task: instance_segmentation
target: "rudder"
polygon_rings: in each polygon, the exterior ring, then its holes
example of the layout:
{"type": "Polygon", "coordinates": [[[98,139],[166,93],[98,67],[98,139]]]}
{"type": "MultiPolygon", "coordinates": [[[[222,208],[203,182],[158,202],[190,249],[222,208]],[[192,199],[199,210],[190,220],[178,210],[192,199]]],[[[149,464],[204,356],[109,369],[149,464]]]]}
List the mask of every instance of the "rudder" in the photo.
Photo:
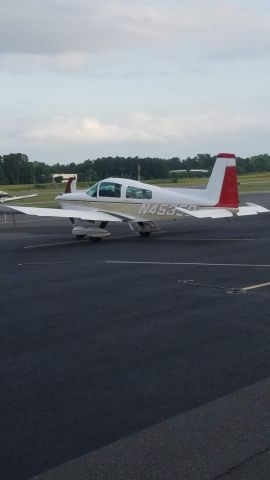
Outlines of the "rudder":
{"type": "Polygon", "coordinates": [[[238,188],[237,183],[237,173],[235,155],[228,153],[219,153],[210,178],[208,183],[207,190],[209,198],[213,206],[225,208],[238,208],[239,204],[238,188]]]}

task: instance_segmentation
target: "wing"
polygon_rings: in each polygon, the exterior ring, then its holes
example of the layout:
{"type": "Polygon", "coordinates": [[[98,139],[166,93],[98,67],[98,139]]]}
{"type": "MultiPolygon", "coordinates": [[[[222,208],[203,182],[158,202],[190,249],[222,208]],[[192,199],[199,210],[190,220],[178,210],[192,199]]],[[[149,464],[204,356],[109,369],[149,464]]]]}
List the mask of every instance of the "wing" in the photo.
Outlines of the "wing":
{"type": "Polygon", "coordinates": [[[75,218],[83,220],[95,221],[106,222],[122,222],[131,220],[129,218],[121,215],[99,211],[95,209],[81,210],[64,209],[52,208],[44,208],[16,206],[6,206],[2,208],[2,213],[9,214],[15,214],[19,213],[31,215],[44,217],[75,218]]]}
{"type": "Polygon", "coordinates": [[[8,202],[16,200],[30,198],[35,197],[39,194],[31,194],[29,195],[18,196],[10,197],[5,197],[0,199],[0,203],[8,202]]]}
{"type": "Polygon", "coordinates": [[[234,211],[229,210],[224,208],[217,207],[205,209],[191,210],[179,207],[176,210],[176,211],[185,215],[190,216],[197,218],[211,218],[215,219],[220,218],[226,218],[235,216],[242,216],[255,215],[259,213],[265,213],[270,211],[270,210],[262,206],[251,203],[247,203],[248,205],[240,207],[234,211]]]}

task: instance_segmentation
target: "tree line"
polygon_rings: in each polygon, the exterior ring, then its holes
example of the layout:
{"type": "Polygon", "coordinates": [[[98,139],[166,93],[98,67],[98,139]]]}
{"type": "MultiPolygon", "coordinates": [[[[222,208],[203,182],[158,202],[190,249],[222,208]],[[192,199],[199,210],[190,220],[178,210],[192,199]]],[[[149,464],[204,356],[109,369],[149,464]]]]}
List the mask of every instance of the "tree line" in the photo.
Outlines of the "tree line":
{"type": "MultiPolygon", "coordinates": [[[[18,153],[10,153],[0,157],[0,184],[39,184],[51,182],[54,173],[78,173],[78,181],[93,182],[111,176],[137,179],[139,171],[141,180],[172,178],[175,174],[169,173],[173,170],[187,170],[187,176],[190,171],[195,169],[208,170],[209,175],[213,167],[216,157],[208,154],[199,154],[194,157],[190,157],[183,159],[176,157],[168,159],[157,158],[121,157],[103,157],[92,160],[88,159],[80,163],[73,162],[65,165],[57,163],[53,165],[49,165],[43,162],[34,161],[30,161],[26,154],[18,153]]],[[[237,157],[237,169],[239,174],[244,174],[270,171],[270,155],[265,154],[245,158],[237,157]]]]}

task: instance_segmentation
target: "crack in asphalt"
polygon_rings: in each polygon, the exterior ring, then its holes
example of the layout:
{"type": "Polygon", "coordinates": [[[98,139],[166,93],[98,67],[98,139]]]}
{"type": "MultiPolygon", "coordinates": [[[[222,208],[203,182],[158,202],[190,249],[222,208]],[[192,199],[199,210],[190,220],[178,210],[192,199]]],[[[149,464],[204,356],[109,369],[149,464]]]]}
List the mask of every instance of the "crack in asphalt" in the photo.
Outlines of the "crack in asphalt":
{"type": "Polygon", "coordinates": [[[265,448],[267,449],[261,450],[248,457],[238,464],[231,467],[225,472],[222,473],[213,478],[213,480],[219,480],[225,478],[231,473],[235,471],[244,465],[249,463],[253,461],[256,458],[267,453],[270,453],[270,447],[265,448]]]}
{"type": "Polygon", "coordinates": [[[186,286],[198,287],[203,288],[209,288],[222,290],[226,292],[228,294],[239,294],[246,293],[245,289],[242,288],[228,287],[217,285],[199,283],[195,283],[195,281],[193,280],[178,280],[178,283],[183,285],[186,286]]]}

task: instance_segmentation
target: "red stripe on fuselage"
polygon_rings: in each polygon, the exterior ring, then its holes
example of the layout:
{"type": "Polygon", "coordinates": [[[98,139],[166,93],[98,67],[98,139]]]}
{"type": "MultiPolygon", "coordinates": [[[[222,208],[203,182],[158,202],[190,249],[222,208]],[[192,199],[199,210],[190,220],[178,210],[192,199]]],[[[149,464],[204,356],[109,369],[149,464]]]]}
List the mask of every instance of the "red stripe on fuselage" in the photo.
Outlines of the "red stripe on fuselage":
{"type": "Polygon", "coordinates": [[[238,208],[239,202],[237,182],[237,172],[235,166],[230,166],[226,168],[226,169],[219,201],[216,207],[234,208],[238,208]]]}

